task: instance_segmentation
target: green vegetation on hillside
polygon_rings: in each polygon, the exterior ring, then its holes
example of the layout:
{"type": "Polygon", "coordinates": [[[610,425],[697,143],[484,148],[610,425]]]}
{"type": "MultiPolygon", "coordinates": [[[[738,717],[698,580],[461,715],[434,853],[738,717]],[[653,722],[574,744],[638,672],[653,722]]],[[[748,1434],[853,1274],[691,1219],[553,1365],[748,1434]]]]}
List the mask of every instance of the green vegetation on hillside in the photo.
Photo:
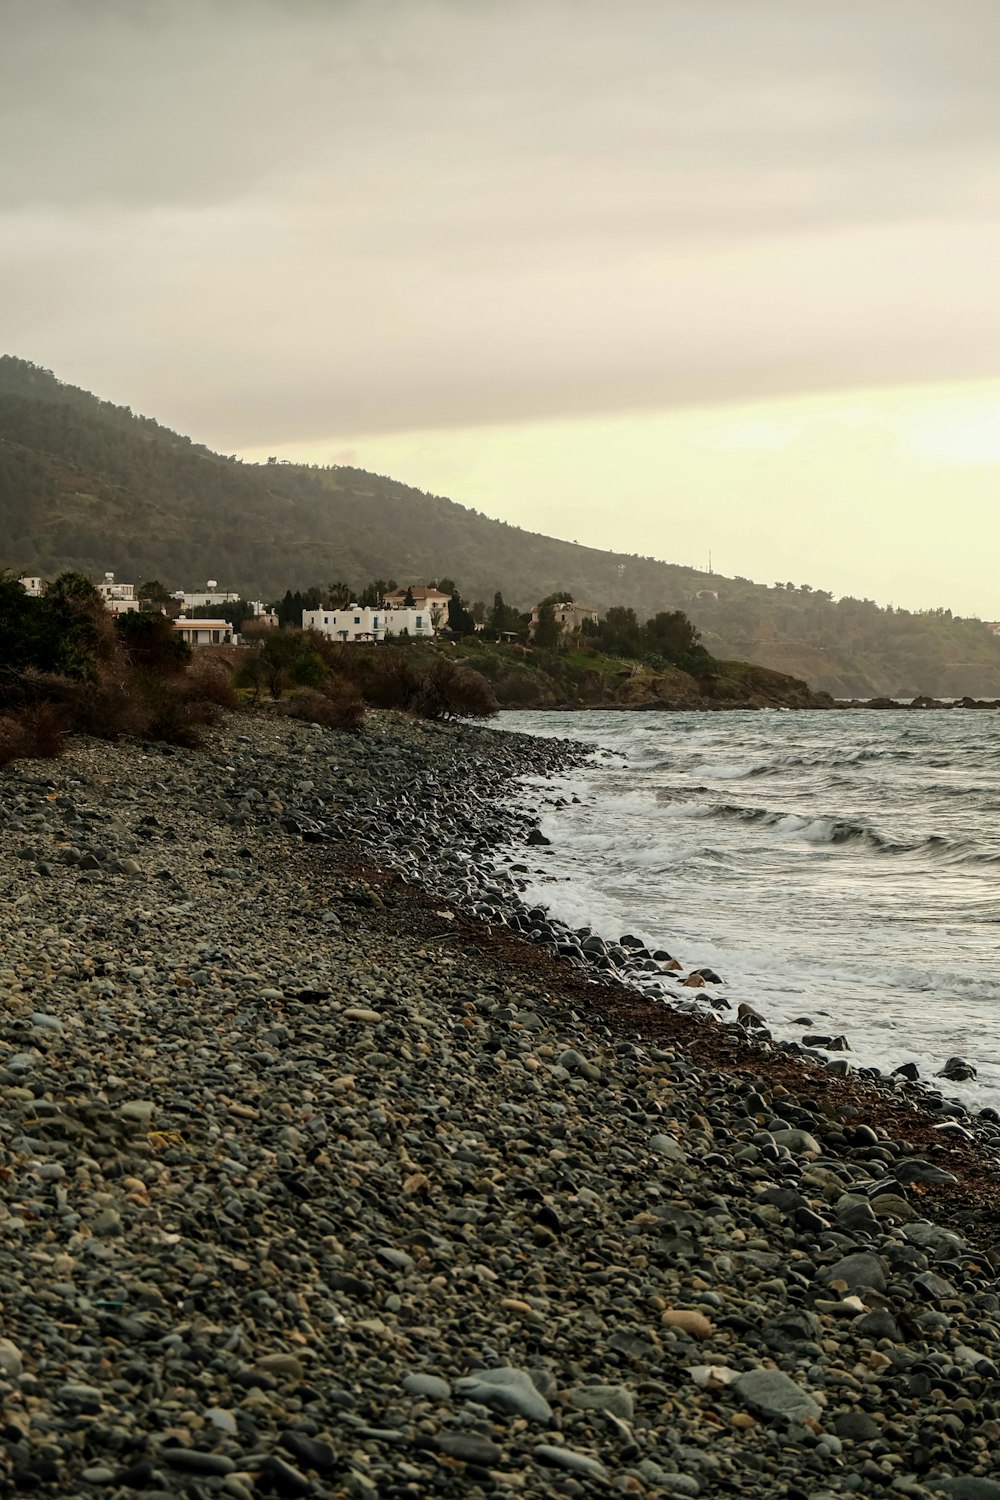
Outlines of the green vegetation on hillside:
{"type": "Polygon", "coordinates": [[[767,587],[637,556],[607,552],[529,533],[392,479],[348,467],[321,468],[280,464],[251,465],[209,451],[157,423],[60,382],[46,370],[9,356],[0,360],[0,564],[51,577],[68,569],[98,576],[108,568],[133,581],[161,579],[168,588],[195,587],[210,574],[247,597],[278,597],[288,590],[327,589],[330,579],[347,580],[350,591],[383,574],[407,583],[440,580],[443,572],[461,579],[471,614],[487,618],[498,590],[505,610],[523,611],[555,591],[601,610],[633,610],[637,622],[683,610],[714,658],[754,660],[840,696],[1000,696],[1000,639],[980,621],[953,618],[948,611],[910,613],[799,586],[767,587]]]}

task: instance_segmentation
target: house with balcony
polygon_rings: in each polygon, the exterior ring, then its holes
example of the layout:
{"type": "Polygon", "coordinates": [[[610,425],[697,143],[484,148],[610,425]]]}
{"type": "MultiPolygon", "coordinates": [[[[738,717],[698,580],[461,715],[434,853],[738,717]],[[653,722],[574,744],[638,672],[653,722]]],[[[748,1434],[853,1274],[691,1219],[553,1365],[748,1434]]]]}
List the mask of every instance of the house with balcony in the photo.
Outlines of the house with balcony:
{"type": "Polygon", "coordinates": [[[113,572],[105,572],[103,581],[95,585],[97,591],[110,613],[115,616],[140,611],[141,603],[136,594],[136,586],[132,583],[117,582],[113,572]]]}
{"type": "Polygon", "coordinates": [[[436,633],[435,612],[419,605],[412,607],[373,607],[351,604],[334,609],[303,610],[302,615],[302,627],[343,642],[360,641],[381,641],[390,637],[433,638],[436,633]]]}

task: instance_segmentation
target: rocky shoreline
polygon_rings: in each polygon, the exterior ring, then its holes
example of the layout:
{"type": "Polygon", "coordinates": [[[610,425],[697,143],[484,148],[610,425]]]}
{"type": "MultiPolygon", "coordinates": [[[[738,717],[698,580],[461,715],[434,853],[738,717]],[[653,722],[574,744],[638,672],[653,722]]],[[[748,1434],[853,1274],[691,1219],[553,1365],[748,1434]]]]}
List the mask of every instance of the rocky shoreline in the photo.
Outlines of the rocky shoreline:
{"type": "Polygon", "coordinates": [[[1000,1126],[898,1080],[860,1079],[769,1042],[759,1027],[712,1021],[713,978],[596,934],[570,933],[518,904],[518,870],[498,871],[491,856],[500,844],[531,850],[535,819],[508,795],[513,778],[568,768],[583,752],[565,743],[374,715],[356,739],[265,716],[227,720],[202,753],[79,741],[63,761],[19,763],[0,771],[0,1083],[1,1491],[10,1495],[383,1497],[561,1495],[824,1497],[889,1493],[1000,1500],[992,1449],[1000,1437],[1000,1126]]]}

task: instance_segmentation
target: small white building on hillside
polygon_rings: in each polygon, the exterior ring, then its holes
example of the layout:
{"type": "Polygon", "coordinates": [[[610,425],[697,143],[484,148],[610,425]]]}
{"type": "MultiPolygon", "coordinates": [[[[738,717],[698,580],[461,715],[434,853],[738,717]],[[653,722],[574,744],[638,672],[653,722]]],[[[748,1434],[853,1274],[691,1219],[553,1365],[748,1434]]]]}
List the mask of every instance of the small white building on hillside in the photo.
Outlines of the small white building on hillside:
{"type": "MultiPolygon", "coordinates": [[[[208,579],[206,590],[201,592],[188,592],[179,590],[172,593],[171,598],[179,603],[185,611],[194,609],[209,608],[216,609],[222,606],[240,601],[242,597],[239,592],[218,590],[216,580],[208,579]]],[[[265,604],[259,600],[247,600],[254,617],[261,617],[267,613],[265,604]]]]}
{"type": "Polygon", "coordinates": [[[210,645],[229,645],[233,643],[233,629],[226,619],[191,619],[181,616],[173,621],[174,630],[191,648],[210,645]]]}
{"type": "Polygon", "coordinates": [[[302,610],[302,628],[308,630],[313,630],[331,639],[344,642],[382,640],[385,635],[385,610],[352,603],[335,609],[302,610]]]}
{"type": "Polygon", "coordinates": [[[35,576],[21,576],[19,581],[26,594],[32,597],[40,597],[43,589],[43,582],[41,577],[35,576]]]}
{"type": "Polygon", "coordinates": [[[135,584],[116,582],[114,572],[105,572],[103,581],[95,585],[106,606],[113,615],[120,615],[139,611],[141,607],[140,601],[136,596],[135,584]]]}
{"type": "Polygon", "coordinates": [[[303,610],[302,615],[302,627],[343,642],[358,641],[380,641],[387,638],[403,636],[429,638],[435,635],[435,625],[430,612],[425,608],[378,608],[350,604],[336,609],[303,610]]]}

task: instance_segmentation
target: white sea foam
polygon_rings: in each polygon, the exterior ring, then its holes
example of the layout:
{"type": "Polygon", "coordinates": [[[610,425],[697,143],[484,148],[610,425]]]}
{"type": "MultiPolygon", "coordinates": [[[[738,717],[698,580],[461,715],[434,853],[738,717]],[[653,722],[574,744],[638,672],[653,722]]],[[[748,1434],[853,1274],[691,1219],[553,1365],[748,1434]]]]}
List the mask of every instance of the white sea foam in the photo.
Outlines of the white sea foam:
{"type": "Polygon", "coordinates": [[[1000,981],[995,950],[1000,907],[994,860],[1000,864],[1000,831],[987,810],[1000,804],[1000,770],[986,716],[958,713],[919,716],[862,713],[761,715],[735,714],[707,723],[702,715],[505,715],[511,728],[572,737],[628,756],[603,758],[568,777],[534,784],[551,847],[531,850],[528,898],[574,926],[589,926],[612,938],[627,932],[675,954],[686,965],[708,964],[722,974],[732,1004],[744,999],[767,1016],[776,1036],[848,1035],[852,1065],[891,1068],[914,1060],[928,1079],[955,1053],[969,1058],[980,1069],[977,1082],[940,1084],[948,1096],[1000,1107],[1000,981]],[[726,783],[739,783],[738,803],[727,801],[726,783]]]}

